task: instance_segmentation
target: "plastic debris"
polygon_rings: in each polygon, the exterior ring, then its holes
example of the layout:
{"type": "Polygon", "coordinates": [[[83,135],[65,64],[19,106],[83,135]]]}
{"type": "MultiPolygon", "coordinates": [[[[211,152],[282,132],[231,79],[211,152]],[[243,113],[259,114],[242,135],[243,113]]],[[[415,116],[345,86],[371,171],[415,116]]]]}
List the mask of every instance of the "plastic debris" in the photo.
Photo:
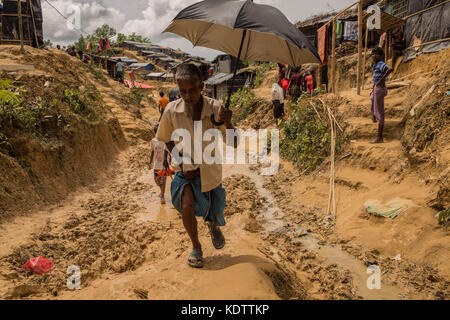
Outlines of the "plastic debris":
{"type": "Polygon", "coordinates": [[[45,258],[46,257],[38,256],[40,257],[33,258],[27,261],[22,267],[23,269],[28,270],[34,273],[39,274],[43,274],[48,272],[54,268],[54,266],[53,262],[45,258]]]}
{"type": "Polygon", "coordinates": [[[405,210],[412,205],[412,202],[404,199],[397,198],[392,200],[385,205],[381,205],[379,200],[367,200],[364,206],[367,212],[373,215],[392,219],[396,217],[405,210]]]}

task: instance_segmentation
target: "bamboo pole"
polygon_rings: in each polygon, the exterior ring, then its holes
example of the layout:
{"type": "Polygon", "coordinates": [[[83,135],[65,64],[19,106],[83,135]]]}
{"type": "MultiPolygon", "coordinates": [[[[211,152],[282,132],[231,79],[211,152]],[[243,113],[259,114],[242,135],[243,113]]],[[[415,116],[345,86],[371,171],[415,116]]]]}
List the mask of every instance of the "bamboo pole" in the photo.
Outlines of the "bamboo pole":
{"type": "Polygon", "coordinates": [[[366,89],[365,88],[365,72],[367,56],[368,42],[368,36],[369,30],[366,26],[365,39],[365,45],[363,61],[362,72],[362,90],[366,89]]]}
{"type": "Polygon", "coordinates": [[[336,24],[337,24],[336,20],[333,21],[332,32],[332,67],[332,77],[331,81],[332,85],[332,93],[335,94],[336,94],[337,90],[336,89],[336,82],[335,84],[336,78],[336,31],[337,27],[336,24]]]}
{"type": "Polygon", "coordinates": [[[21,48],[21,53],[24,53],[23,35],[23,26],[22,15],[22,11],[21,0],[19,0],[17,1],[18,9],[19,29],[19,36],[21,48]]]}
{"type": "Polygon", "coordinates": [[[326,24],[325,22],[325,26],[326,26],[334,21],[341,15],[351,8],[357,4],[358,4],[358,1],[355,2],[346,8],[341,11],[332,18],[332,20],[329,20],[326,24]]]}
{"type": "Polygon", "coordinates": [[[443,2],[428,8],[424,9],[412,14],[407,16],[403,18],[403,20],[407,20],[407,19],[420,14],[433,9],[446,4],[450,2],[450,0],[447,0],[443,2]]]}
{"type": "Polygon", "coordinates": [[[414,45],[404,50],[414,49],[412,48],[420,47],[426,45],[442,42],[446,41],[450,41],[450,38],[444,38],[446,39],[442,39],[428,42],[422,43],[418,45],[414,45]]]}
{"type": "Polygon", "coordinates": [[[28,0],[30,6],[31,16],[33,24],[34,34],[36,43],[36,47],[39,48],[39,43],[37,35],[35,20],[34,13],[33,4],[32,6],[31,0],[28,0]]]}
{"type": "Polygon", "coordinates": [[[361,93],[361,75],[362,55],[362,39],[363,33],[362,35],[363,25],[362,17],[363,13],[363,5],[362,0],[359,0],[358,5],[358,53],[357,74],[357,94],[360,95],[361,93]]]}

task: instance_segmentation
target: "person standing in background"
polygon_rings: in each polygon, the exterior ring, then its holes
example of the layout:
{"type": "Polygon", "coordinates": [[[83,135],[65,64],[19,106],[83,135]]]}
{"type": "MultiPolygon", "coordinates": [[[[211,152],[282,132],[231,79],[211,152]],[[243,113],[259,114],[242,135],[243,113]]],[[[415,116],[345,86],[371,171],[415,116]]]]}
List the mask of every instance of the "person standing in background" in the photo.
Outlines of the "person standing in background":
{"type": "Polygon", "coordinates": [[[374,61],[373,70],[373,84],[374,82],[373,90],[371,94],[371,106],[372,118],[373,122],[378,123],[378,137],[369,143],[383,143],[383,131],[384,127],[385,115],[384,99],[387,94],[387,89],[385,84],[385,80],[389,75],[393,69],[384,62],[384,51],[380,47],[376,47],[372,52],[372,57],[374,61]]]}
{"type": "Polygon", "coordinates": [[[120,82],[123,83],[123,71],[124,65],[121,59],[119,59],[117,64],[116,65],[116,78],[119,79],[120,82]]]}
{"type": "Polygon", "coordinates": [[[313,94],[315,87],[314,82],[314,78],[310,72],[307,72],[307,73],[305,77],[305,87],[307,90],[309,94],[313,94]]]}

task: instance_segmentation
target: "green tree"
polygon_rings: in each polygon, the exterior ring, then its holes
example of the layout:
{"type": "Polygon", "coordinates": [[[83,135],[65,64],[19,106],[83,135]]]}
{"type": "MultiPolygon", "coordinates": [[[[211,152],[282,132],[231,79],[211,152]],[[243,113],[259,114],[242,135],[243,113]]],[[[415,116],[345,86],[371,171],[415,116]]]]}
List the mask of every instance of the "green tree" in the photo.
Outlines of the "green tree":
{"type": "Polygon", "coordinates": [[[144,37],[133,32],[132,34],[127,36],[127,40],[130,41],[132,41],[144,43],[151,43],[150,39],[146,37],[144,37]]]}
{"type": "Polygon", "coordinates": [[[119,33],[118,32],[117,37],[116,43],[121,44],[125,41],[127,40],[127,36],[125,34],[119,33]]]}
{"type": "Polygon", "coordinates": [[[94,45],[94,43],[98,43],[100,38],[104,38],[105,37],[109,38],[115,36],[116,34],[116,30],[108,25],[106,24],[105,24],[100,27],[97,28],[92,34],[87,36],[87,40],[92,42],[94,45]]]}
{"type": "Polygon", "coordinates": [[[87,42],[83,35],[80,35],[80,36],[78,40],[74,45],[77,51],[80,50],[84,51],[86,50],[87,42]]]}

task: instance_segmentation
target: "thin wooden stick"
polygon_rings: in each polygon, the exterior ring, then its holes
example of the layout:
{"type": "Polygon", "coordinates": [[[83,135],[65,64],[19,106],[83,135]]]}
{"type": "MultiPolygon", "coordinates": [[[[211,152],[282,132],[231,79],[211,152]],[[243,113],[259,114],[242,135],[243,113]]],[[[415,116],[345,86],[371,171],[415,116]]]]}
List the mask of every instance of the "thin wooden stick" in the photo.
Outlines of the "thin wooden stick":
{"type": "Polygon", "coordinates": [[[363,61],[362,72],[362,90],[366,89],[365,88],[365,70],[367,57],[368,41],[368,32],[369,32],[368,28],[366,28],[365,37],[365,45],[363,61]]]}
{"type": "Polygon", "coordinates": [[[335,190],[335,164],[334,166],[335,160],[335,131],[334,126],[335,122],[333,121],[332,116],[330,109],[327,104],[326,106],[325,104],[327,110],[331,128],[331,154],[330,177],[329,199],[328,203],[327,214],[331,213],[330,212],[330,207],[332,208],[332,212],[334,217],[336,218],[336,213],[335,190]]]}
{"type": "Polygon", "coordinates": [[[446,39],[442,39],[428,42],[422,43],[418,45],[414,45],[404,50],[414,49],[412,48],[420,47],[425,45],[437,43],[446,41],[450,41],[450,38],[444,38],[446,39]]]}
{"type": "Polygon", "coordinates": [[[23,29],[22,12],[22,8],[21,1],[19,0],[17,1],[18,9],[19,29],[19,36],[21,48],[21,53],[24,53],[23,34],[23,29]]]}
{"type": "Polygon", "coordinates": [[[333,22],[334,21],[341,15],[350,9],[354,6],[358,4],[358,1],[356,1],[356,2],[352,4],[346,8],[341,11],[330,20],[326,23],[324,24],[327,25],[328,25],[328,24],[333,22]]]}
{"type": "MultiPolygon", "coordinates": [[[[331,115],[339,129],[340,129],[341,132],[345,132],[344,131],[337,121],[332,112],[330,110],[331,115]]],[[[325,109],[327,108],[326,105],[323,100],[319,98],[318,100],[321,102],[325,109]]]]}
{"type": "Polygon", "coordinates": [[[32,6],[31,0],[28,0],[30,6],[31,16],[33,24],[34,33],[36,42],[36,48],[39,48],[39,43],[36,28],[34,13],[33,4],[32,6]]]}
{"type": "Polygon", "coordinates": [[[322,121],[322,120],[317,110],[312,102],[310,101],[311,106],[312,106],[316,113],[320,121],[322,121]]]}
{"type": "Polygon", "coordinates": [[[436,5],[419,11],[403,18],[403,20],[407,20],[407,19],[420,14],[433,9],[440,6],[447,4],[450,0],[447,0],[443,2],[436,5]]]}
{"type": "Polygon", "coordinates": [[[357,71],[357,95],[361,95],[361,76],[362,54],[362,42],[363,36],[362,32],[363,28],[363,21],[362,17],[363,13],[363,5],[362,0],[359,0],[358,5],[358,50],[357,71]]]}

